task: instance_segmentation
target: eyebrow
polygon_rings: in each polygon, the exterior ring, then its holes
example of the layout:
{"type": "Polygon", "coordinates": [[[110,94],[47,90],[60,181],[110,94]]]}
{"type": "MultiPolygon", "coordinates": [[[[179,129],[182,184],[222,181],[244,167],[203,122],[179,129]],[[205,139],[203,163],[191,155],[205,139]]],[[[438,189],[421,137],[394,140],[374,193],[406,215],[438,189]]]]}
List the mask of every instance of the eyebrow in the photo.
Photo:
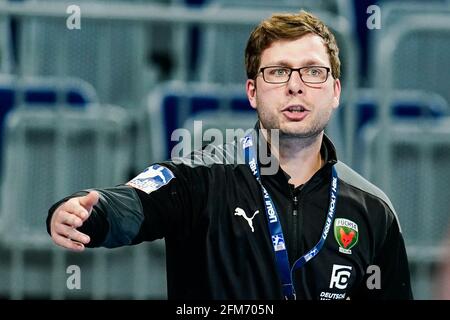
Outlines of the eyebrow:
{"type": "MultiPolygon", "coordinates": [[[[302,65],[303,66],[325,66],[327,65],[323,63],[313,59],[308,59],[310,60],[306,60],[302,65]]],[[[272,63],[266,64],[269,66],[279,66],[288,67],[292,67],[292,64],[288,62],[285,60],[279,60],[279,61],[272,63]]]]}

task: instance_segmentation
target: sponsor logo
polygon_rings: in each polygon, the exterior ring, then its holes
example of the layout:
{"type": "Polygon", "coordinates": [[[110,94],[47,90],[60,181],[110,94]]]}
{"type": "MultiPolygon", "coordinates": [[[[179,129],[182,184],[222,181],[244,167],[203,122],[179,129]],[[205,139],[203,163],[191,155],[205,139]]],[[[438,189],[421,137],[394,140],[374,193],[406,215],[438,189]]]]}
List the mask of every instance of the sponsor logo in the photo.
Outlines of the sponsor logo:
{"type": "Polygon", "coordinates": [[[305,255],[305,261],[307,262],[316,256],[318,253],[319,252],[317,248],[313,248],[310,252],[305,255]]]}
{"type": "Polygon", "coordinates": [[[269,216],[269,221],[270,223],[274,223],[278,221],[277,216],[275,213],[275,212],[270,196],[265,188],[263,188],[263,194],[264,200],[267,210],[268,218],[269,216]]]}
{"type": "Polygon", "coordinates": [[[323,239],[326,240],[331,224],[333,213],[335,209],[336,203],[336,194],[335,194],[337,191],[337,178],[333,178],[332,183],[332,187],[333,193],[331,194],[331,198],[330,207],[327,216],[325,228],[324,232],[322,236],[323,239]]]}
{"type": "Polygon", "coordinates": [[[286,250],[284,249],[286,248],[285,245],[284,239],[282,235],[282,234],[279,234],[272,236],[272,240],[275,252],[276,251],[286,250]]]}
{"type": "Polygon", "coordinates": [[[243,209],[236,207],[234,214],[234,215],[238,216],[242,216],[248,223],[250,227],[252,232],[254,232],[253,222],[253,218],[259,213],[259,210],[255,211],[252,217],[248,217],[243,209]]]}
{"type": "Polygon", "coordinates": [[[253,144],[251,138],[248,136],[245,137],[241,139],[241,140],[243,147],[243,148],[247,148],[251,146],[253,146],[253,144]]]}
{"type": "Polygon", "coordinates": [[[351,248],[357,244],[359,235],[358,232],[358,225],[352,221],[347,219],[341,218],[337,218],[334,222],[334,235],[336,240],[339,245],[339,251],[346,254],[352,254],[351,248]]]}
{"type": "Polygon", "coordinates": [[[148,194],[152,192],[169,183],[170,180],[174,178],[173,174],[168,168],[158,165],[152,165],[133,179],[126,184],[128,185],[141,190],[148,194]]]}
{"type": "Polygon", "coordinates": [[[351,275],[351,273],[352,267],[343,265],[333,264],[333,267],[330,281],[329,288],[332,289],[336,288],[341,290],[345,290],[347,287],[349,279],[351,275]]]}
{"type": "Polygon", "coordinates": [[[253,160],[249,161],[249,165],[251,170],[254,175],[256,175],[257,171],[257,165],[255,159],[251,159],[253,160]]]}
{"type": "Polygon", "coordinates": [[[346,297],[346,293],[335,293],[322,291],[320,294],[320,300],[344,300],[346,297]]]}

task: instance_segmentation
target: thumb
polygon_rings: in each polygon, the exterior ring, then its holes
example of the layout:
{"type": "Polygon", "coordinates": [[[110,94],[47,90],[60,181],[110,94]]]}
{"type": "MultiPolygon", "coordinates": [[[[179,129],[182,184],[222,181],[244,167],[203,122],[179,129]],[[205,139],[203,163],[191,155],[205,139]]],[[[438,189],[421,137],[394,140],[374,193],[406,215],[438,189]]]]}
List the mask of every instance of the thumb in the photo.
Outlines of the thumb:
{"type": "Polygon", "coordinates": [[[97,204],[99,200],[100,196],[98,192],[96,191],[92,191],[88,194],[79,198],[79,203],[90,213],[91,209],[92,211],[93,206],[97,204]]]}

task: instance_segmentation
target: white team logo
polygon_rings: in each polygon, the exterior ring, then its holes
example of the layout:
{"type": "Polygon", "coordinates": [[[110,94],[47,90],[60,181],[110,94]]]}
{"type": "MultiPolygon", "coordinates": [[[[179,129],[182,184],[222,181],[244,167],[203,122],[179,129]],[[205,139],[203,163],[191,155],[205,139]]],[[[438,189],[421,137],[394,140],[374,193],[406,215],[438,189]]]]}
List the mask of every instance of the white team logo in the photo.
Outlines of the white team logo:
{"type": "Polygon", "coordinates": [[[238,207],[236,207],[234,214],[234,215],[241,216],[247,221],[253,233],[254,231],[253,223],[253,219],[259,212],[259,210],[255,211],[252,217],[250,218],[247,216],[244,210],[238,207]]]}
{"type": "Polygon", "coordinates": [[[330,290],[331,289],[335,288],[343,290],[347,288],[349,277],[350,279],[352,267],[350,266],[341,265],[333,264],[333,266],[331,278],[329,286],[330,290]]]}

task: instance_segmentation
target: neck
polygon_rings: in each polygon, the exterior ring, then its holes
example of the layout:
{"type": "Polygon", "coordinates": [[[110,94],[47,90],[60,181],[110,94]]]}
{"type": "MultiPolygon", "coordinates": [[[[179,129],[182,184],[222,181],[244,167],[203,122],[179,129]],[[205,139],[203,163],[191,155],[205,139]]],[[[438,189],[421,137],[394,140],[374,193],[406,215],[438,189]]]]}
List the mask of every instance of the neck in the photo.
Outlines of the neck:
{"type": "Polygon", "coordinates": [[[278,160],[283,171],[287,173],[290,177],[289,183],[294,185],[296,187],[306,183],[323,165],[323,161],[320,152],[323,136],[323,132],[316,136],[306,138],[284,137],[280,136],[279,145],[273,144],[271,142],[271,152],[278,160]]]}

